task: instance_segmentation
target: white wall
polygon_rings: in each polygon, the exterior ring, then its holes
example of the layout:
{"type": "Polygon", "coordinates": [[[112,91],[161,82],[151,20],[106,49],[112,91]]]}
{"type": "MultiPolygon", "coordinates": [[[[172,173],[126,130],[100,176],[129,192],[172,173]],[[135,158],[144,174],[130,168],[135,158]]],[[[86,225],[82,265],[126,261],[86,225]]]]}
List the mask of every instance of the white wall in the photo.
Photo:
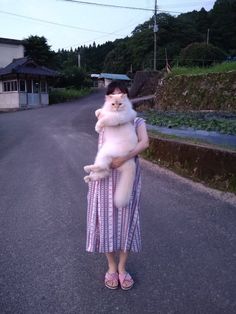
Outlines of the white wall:
{"type": "Polygon", "coordinates": [[[19,93],[17,92],[11,92],[7,93],[5,92],[0,94],[0,110],[2,109],[6,109],[19,108],[19,93]]]}
{"type": "Polygon", "coordinates": [[[106,87],[113,81],[111,79],[105,79],[105,87],[106,87]]]}
{"type": "Polygon", "coordinates": [[[19,104],[20,108],[21,106],[26,107],[27,105],[27,93],[19,92],[19,104]]]}
{"type": "Polygon", "coordinates": [[[48,105],[49,103],[49,97],[47,93],[41,93],[41,105],[48,105]]]}
{"type": "Polygon", "coordinates": [[[11,63],[14,58],[20,58],[24,57],[24,46],[22,45],[14,45],[10,44],[0,43],[0,68],[6,67],[7,65],[11,63]]]}

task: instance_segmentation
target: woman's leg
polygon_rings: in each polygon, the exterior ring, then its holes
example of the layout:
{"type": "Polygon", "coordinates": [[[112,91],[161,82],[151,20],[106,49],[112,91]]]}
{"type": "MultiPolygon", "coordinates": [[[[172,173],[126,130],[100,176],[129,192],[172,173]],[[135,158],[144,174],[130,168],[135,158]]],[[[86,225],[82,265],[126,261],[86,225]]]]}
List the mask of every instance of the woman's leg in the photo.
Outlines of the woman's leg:
{"type": "Polygon", "coordinates": [[[108,272],[111,273],[117,272],[117,265],[115,259],[115,253],[113,252],[111,253],[106,253],[106,255],[108,263],[108,272]]]}
{"type": "MultiPolygon", "coordinates": [[[[106,255],[108,263],[108,273],[110,274],[114,274],[117,273],[117,265],[115,259],[115,253],[113,252],[111,253],[106,253],[106,255]]],[[[117,277],[113,275],[112,276],[108,276],[108,277],[109,278],[105,278],[105,282],[107,287],[117,287],[118,285],[118,277],[117,277]]],[[[107,277],[108,274],[106,274],[106,277],[107,277]]]]}
{"type": "Polygon", "coordinates": [[[119,273],[125,273],[126,271],[126,264],[128,257],[128,252],[120,251],[119,260],[118,269],[119,273]]]}
{"type": "Polygon", "coordinates": [[[126,264],[128,257],[128,252],[120,251],[118,268],[120,284],[122,289],[124,290],[128,290],[133,286],[134,282],[132,278],[129,273],[126,272],[126,264]]]}

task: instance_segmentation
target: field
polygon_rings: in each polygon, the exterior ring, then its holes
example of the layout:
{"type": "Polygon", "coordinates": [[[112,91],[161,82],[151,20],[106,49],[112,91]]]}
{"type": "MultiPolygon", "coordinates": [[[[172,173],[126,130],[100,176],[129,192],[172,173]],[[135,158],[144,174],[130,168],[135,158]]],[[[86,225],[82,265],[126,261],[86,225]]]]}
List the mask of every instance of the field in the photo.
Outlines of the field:
{"type": "Polygon", "coordinates": [[[163,127],[174,128],[192,128],[196,130],[216,131],[217,132],[230,135],[236,135],[236,114],[216,112],[162,112],[154,110],[149,111],[145,112],[145,118],[147,123],[163,127]]]}

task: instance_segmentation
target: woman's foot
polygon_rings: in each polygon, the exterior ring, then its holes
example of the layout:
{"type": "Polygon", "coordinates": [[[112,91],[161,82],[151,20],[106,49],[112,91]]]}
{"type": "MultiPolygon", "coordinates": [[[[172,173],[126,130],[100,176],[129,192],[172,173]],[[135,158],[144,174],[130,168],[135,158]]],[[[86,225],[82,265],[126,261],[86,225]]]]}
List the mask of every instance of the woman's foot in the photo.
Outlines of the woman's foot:
{"type": "Polygon", "coordinates": [[[128,290],[132,288],[134,284],[134,281],[131,276],[128,272],[119,272],[119,279],[120,285],[123,290],[128,290]]]}
{"type": "Polygon", "coordinates": [[[110,289],[114,290],[118,288],[119,283],[118,279],[119,279],[118,273],[116,272],[112,272],[114,273],[107,272],[105,275],[105,286],[110,289]]]}

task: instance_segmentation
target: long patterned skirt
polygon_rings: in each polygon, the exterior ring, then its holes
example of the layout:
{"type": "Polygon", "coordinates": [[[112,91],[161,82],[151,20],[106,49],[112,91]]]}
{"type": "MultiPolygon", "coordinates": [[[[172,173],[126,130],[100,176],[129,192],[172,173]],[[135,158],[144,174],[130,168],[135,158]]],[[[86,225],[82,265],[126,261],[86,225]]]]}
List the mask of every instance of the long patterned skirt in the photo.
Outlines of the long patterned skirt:
{"type": "Polygon", "coordinates": [[[98,252],[103,253],[121,251],[119,250],[126,251],[139,252],[141,249],[140,226],[139,209],[141,186],[140,166],[138,157],[135,158],[136,166],[136,172],[132,195],[129,204],[123,208],[116,208],[113,201],[114,193],[119,175],[118,171],[115,169],[112,170],[110,176],[102,180],[94,181],[89,183],[87,221],[87,233],[86,250],[89,252],[98,252]]]}

